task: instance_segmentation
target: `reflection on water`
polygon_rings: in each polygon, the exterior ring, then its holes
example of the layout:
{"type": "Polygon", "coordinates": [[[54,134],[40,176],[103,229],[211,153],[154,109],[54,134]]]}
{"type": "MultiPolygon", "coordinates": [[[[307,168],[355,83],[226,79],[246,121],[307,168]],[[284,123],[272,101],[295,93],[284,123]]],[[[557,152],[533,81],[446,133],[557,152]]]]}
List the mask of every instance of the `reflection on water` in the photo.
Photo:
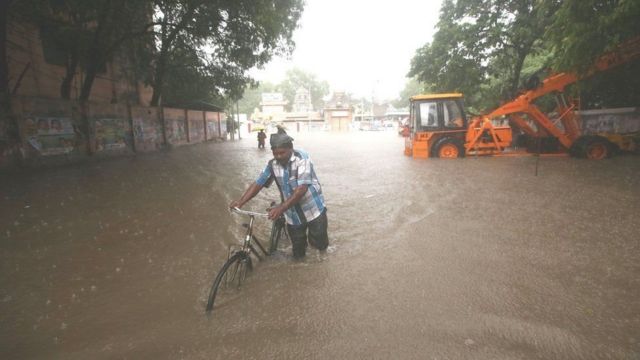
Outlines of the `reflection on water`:
{"type": "MultiPolygon", "coordinates": [[[[168,152],[0,178],[1,199],[0,358],[221,358],[391,358],[414,359],[449,358],[632,359],[640,356],[640,300],[638,221],[640,206],[640,161],[630,156],[595,162],[564,158],[541,158],[538,177],[534,176],[535,158],[470,158],[452,161],[406,159],[402,154],[403,140],[390,132],[342,134],[294,134],[295,144],[312,154],[329,207],[330,250],[323,254],[311,249],[305,262],[293,262],[286,246],[274,257],[257,264],[236,300],[204,316],[205,295],[228,249],[242,235],[242,219],[229,213],[224,206],[254,180],[271,154],[257,149],[253,140],[196,145],[168,152]]],[[[246,205],[259,211],[278,197],[275,186],[246,205]]],[[[261,223],[257,235],[264,237],[270,224],[261,223]]]]}

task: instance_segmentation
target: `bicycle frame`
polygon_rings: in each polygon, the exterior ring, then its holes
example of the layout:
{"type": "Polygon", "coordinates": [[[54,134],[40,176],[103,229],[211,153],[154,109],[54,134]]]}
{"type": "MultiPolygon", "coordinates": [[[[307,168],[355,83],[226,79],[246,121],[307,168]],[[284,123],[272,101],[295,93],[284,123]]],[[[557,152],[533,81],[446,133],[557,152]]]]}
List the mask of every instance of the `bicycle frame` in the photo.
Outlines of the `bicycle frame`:
{"type": "Polygon", "coordinates": [[[216,276],[209,294],[206,309],[207,312],[212,311],[220,284],[228,284],[227,280],[228,270],[231,274],[231,283],[236,282],[238,287],[244,279],[247,269],[251,271],[252,267],[251,254],[255,255],[261,262],[262,258],[252,243],[258,244],[257,245],[265,256],[271,255],[273,249],[277,247],[277,240],[279,239],[281,228],[276,232],[276,246],[274,246],[274,229],[277,225],[278,220],[284,222],[284,219],[277,219],[272,226],[271,242],[269,252],[267,251],[253,234],[253,228],[256,217],[268,217],[269,214],[243,210],[237,208],[232,208],[231,211],[240,214],[249,216],[249,223],[244,225],[248,228],[239,250],[232,251],[234,245],[229,246],[228,256],[227,260],[216,276]]]}
{"type": "MultiPolygon", "coordinates": [[[[257,244],[260,249],[264,255],[270,255],[263,246],[253,234],[253,226],[255,221],[255,217],[268,217],[268,213],[261,213],[239,209],[240,208],[232,208],[231,210],[236,213],[249,216],[249,223],[245,225],[247,225],[247,229],[242,246],[240,250],[249,254],[254,254],[260,261],[262,258],[258,252],[253,246],[253,243],[257,244]]],[[[231,249],[233,245],[231,245],[229,249],[228,258],[231,256],[231,249]]]]}

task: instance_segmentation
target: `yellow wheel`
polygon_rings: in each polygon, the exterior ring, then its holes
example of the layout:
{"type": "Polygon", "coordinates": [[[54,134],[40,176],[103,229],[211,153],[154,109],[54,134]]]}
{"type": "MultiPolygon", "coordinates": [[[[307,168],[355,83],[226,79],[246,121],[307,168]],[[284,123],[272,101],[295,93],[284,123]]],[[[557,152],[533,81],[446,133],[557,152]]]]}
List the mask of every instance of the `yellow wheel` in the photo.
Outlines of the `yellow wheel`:
{"type": "Polygon", "coordinates": [[[434,156],[445,159],[449,159],[460,158],[464,157],[464,149],[459,139],[451,138],[446,138],[436,143],[435,147],[434,156]]]}
{"type": "Polygon", "coordinates": [[[596,138],[587,144],[585,150],[585,154],[587,159],[597,160],[601,160],[606,158],[610,156],[610,148],[606,141],[601,140],[596,138]]]}
{"type": "Polygon", "coordinates": [[[443,158],[449,159],[450,158],[456,158],[459,156],[459,152],[457,147],[456,145],[451,143],[447,143],[440,147],[438,153],[438,157],[443,158]]]}

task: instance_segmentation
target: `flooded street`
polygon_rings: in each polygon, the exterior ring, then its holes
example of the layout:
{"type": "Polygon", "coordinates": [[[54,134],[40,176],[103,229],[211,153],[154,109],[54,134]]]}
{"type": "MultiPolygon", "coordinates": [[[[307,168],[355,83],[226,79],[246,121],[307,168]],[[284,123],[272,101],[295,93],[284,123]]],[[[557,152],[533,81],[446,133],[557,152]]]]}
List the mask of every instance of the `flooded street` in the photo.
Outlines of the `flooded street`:
{"type": "MultiPolygon", "coordinates": [[[[295,146],[311,153],[328,205],[330,249],[324,254],[310,248],[304,262],[294,262],[286,246],[276,256],[258,263],[234,302],[215,309],[210,317],[203,312],[212,280],[227,256],[227,247],[243,236],[242,219],[225,208],[259,175],[271,153],[257,149],[254,137],[235,142],[207,143],[153,154],[0,177],[0,259],[0,359],[540,359],[640,359],[640,157],[622,156],[600,162],[561,157],[540,159],[537,177],[534,157],[502,158],[468,158],[454,161],[414,160],[403,156],[403,139],[392,132],[361,132],[349,134],[293,134],[295,146]]],[[[247,204],[244,208],[260,211],[278,196],[275,185],[247,204]]],[[[264,240],[269,224],[261,218],[257,236],[264,240]]]]}

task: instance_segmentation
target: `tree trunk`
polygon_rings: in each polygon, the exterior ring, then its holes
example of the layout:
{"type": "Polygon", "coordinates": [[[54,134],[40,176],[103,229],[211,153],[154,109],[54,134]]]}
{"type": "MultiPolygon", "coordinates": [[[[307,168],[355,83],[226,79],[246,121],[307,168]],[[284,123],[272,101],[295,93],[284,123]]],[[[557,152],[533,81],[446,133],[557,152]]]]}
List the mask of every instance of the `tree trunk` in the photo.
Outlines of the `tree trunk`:
{"type": "Polygon", "coordinates": [[[68,100],[71,98],[71,85],[73,81],[78,64],[78,56],[74,53],[69,60],[66,67],[66,71],[65,75],[61,84],[60,91],[61,98],[68,100]]]}
{"type": "Polygon", "coordinates": [[[6,0],[0,0],[0,91],[3,110],[5,110],[6,102],[9,97],[8,69],[7,56],[7,37],[8,15],[9,2],[6,0]]]}
{"type": "MultiPolygon", "coordinates": [[[[5,133],[7,137],[7,146],[14,155],[14,160],[19,163],[21,154],[19,148],[21,141],[17,118],[12,114],[9,84],[9,73],[7,57],[7,39],[8,15],[10,0],[0,0],[0,123],[5,122],[5,133]]],[[[0,151],[4,151],[5,149],[0,148],[0,151]]]]}
{"type": "Polygon", "coordinates": [[[520,78],[522,69],[524,64],[524,61],[530,48],[527,48],[527,51],[519,51],[517,61],[514,67],[510,87],[510,93],[509,95],[511,99],[518,94],[520,78]]]}
{"type": "Polygon", "coordinates": [[[90,96],[93,83],[98,72],[98,65],[92,62],[89,62],[85,73],[85,77],[82,85],[80,94],[79,98],[80,102],[87,102],[90,96]]]}
{"type": "Polygon", "coordinates": [[[162,48],[158,59],[158,63],[155,72],[154,80],[153,85],[153,94],[150,103],[151,106],[157,106],[161,98],[164,79],[164,75],[166,62],[166,52],[165,48],[162,48]]]}

